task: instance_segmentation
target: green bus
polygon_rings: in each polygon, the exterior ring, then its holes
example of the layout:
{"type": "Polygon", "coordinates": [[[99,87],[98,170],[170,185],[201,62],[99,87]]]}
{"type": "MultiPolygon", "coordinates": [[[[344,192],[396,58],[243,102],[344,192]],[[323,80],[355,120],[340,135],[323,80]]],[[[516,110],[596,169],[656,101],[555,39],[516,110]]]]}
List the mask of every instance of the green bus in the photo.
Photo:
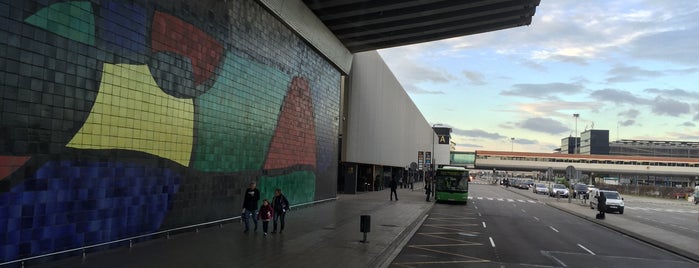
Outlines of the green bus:
{"type": "Polygon", "coordinates": [[[469,171],[462,167],[444,167],[436,170],[434,179],[435,187],[435,197],[436,201],[450,201],[467,203],[468,199],[469,181],[469,171]]]}

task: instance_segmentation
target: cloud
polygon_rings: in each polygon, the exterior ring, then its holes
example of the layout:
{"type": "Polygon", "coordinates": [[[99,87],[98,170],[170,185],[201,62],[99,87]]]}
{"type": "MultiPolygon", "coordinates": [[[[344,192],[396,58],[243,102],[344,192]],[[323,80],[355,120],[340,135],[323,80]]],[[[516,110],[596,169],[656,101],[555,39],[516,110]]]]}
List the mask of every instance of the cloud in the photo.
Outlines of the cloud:
{"type": "Polygon", "coordinates": [[[483,138],[496,140],[499,139],[504,139],[508,137],[504,136],[503,136],[498,133],[493,133],[484,131],[479,129],[465,130],[456,128],[452,128],[452,133],[456,134],[454,135],[459,135],[474,138],[483,138]]]}
{"type": "Polygon", "coordinates": [[[679,126],[690,127],[695,127],[696,125],[694,123],[690,122],[685,122],[679,126]]]}
{"type": "MultiPolygon", "coordinates": [[[[648,59],[692,65],[696,64],[697,34],[698,31],[696,23],[692,24],[686,24],[694,27],[686,27],[673,30],[667,30],[646,35],[637,40],[629,45],[629,54],[633,57],[641,59],[648,59]]],[[[696,7],[692,9],[694,13],[698,13],[696,7]]],[[[694,19],[699,14],[694,14],[694,19]]]]}
{"type": "Polygon", "coordinates": [[[476,85],[484,85],[485,83],[483,74],[476,72],[464,70],[463,72],[462,72],[465,77],[469,80],[471,84],[476,85]]]}
{"type": "Polygon", "coordinates": [[[458,147],[476,148],[483,148],[483,146],[476,144],[457,144],[458,147]]]}
{"type": "Polygon", "coordinates": [[[590,97],[596,100],[601,101],[612,102],[618,104],[622,104],[626,103],[631,104],[648,104],[649,102],[648,100],[640,97],[638,97],[627,91],[620,90],[614,89],[603,89],[601,90],[597,90],[590,93],[590,97]]]}
{"type": "Polygon", "coordinates": [[[499,94],[507,96],[516,96],[534,98],[540,98],[549,97],[553,96],[557,94],[573,94],[581,92],[583,88],[580,84],[563,83],[548,83],[544,84],[518,84],[512,85],[513,89],[503,91],[499,94]]]}
{"type": "Polygon", "coordinates": [[[639,111],[635,109],[629,109],[629,110],[622,112],[618,113],[618,116],[622,116],[633,119],[637,118],[640,114],[640,111],[639,111]]]}
{"type": "Polygon", "coordinates": [[[652,94],[654,94],[666,97],[670,97],[674,98],[681,97],[692,98],[699,99],[699,92],[693,91],[688,91],[681,89],[664,89],[648,88],[650,89],[645,89],[644,92],[652,94]]]}
{"type": "Polygon", "coordinates": [[[600,107],[599,103],[594,101],[588,102],[577,102],[556,100],[554,101],[542,101],[534,103],[525,103],[517,104],[518,110],[513,112],[519,113],[523,112],[530,115],[539,117],[543,116],[552,117],[567,117],[572,116],[571,110],[590,110],[594,111],[600,107]]]}
{"type": "Polygon", "coordinates": [[[657,71],[645,70],[638,67],[617,65],[607,72],[609,76],[606,80],[608,83],[629,82],[640,80],[644,78],[659,77],[665,74],[661,71],[657,71]]]}
{"type": "Polygon", "coordinates": [[[653,113],[660,115],[678,116],[683,114],[690,113],[690,105],[686,103],[671,99],[660,97],[656,97],[653,102],[651,106],[653,113]]]}
{"type": "Polygon", "coordinates": [[[693,118],[694,121],[699,121],[699,113],[697,113],[693,118]]]}
{"type": "Polygon", "coordinates": [[[618,122],[620,126],[624,126],[624,127],[633,125],[635,124],[635,120],[631,119],[627,120],[618,122]]]}
{"type": "Polygon", "coordinates": [[[564,133],[569,131],[570,129],[561,123],[553,119],[537,117],[538,118],[533,118],[527,119],[519,123],[519,126],[522,128],[528,129],[533,131],[546,133],[551,134],[559,134],[564,133]]]}
{"type": "Polygon", "coordinates": [[[527,145],[538,144],[538,141],[535,140],[525,139],[524,138],[520,139],[515,138],[514,143],[515,143],[523,145],[527,145]]]}
{"type": "Polygon", "coordinates": [[[405,87],[404,88],[406,92],[416,94],[435,94],[439,95],[440,94],[444,94],[444,92],[442,91],[437,90],[435,91],[426,90],[419,87],[411,84],[412,85],[405,85],[405,87]]]}

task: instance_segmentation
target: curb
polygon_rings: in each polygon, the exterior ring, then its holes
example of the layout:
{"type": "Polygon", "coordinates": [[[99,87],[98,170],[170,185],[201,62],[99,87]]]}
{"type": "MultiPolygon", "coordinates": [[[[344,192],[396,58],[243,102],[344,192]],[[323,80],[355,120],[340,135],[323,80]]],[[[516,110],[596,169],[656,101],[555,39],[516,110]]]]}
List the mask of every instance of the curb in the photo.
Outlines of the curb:
{"type": "Polygon", "coordinates": [[[367,267],[378,267],[385,268],[390,266],[390,265],[417,231],[422,225],[429,215],[429,211],[431,210],[435,203],[436,202],[430,202],[431,204],[428,208],[399,234],[396,239],[393,240],[382,253],[377,256],[367,267]]]}
{"type": "Polygon", "coordinates": [[[658,240],[652,239],[635,232],[607,223],[602,221],[594,220],[587,216],[558,206],[547,203],[544,203],[548,206],[570,214],[583,219],[597,224],[620,233],[628,236],[635,239],[648,244],[654,247],[662,249],[685,258],[694,262],[699,263],[699,255],[694,253],[677,247],[658,240]]]}

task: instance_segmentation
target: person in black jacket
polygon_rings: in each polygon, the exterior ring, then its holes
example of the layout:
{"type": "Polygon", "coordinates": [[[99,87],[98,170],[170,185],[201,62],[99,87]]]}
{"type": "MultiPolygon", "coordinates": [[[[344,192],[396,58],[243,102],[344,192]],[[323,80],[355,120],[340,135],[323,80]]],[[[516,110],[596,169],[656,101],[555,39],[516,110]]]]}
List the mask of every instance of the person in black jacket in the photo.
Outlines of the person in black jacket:
{"type": "Polygon", "coordinates": [[[273,215],[273,229],[271,233],[276,233],[278,220],[280,223],[280,229],[279,233],[281,234],[283,232],[285,224],[285,214],[289,209],[289,202],[286,197],[282,193],[280,188],[275,190],[274,196],[272,202],[272,207],[274,211],[273,215]]]}
{"type": "Polygon", "coordinates": [[[597,198],[598,205],[597,203],[597,208],[599,212],[601,218],[604,218],[604,216],[606,209],[606,200],[607,200],[603,192],[599,191],[599,195],[597,198]]]}
{"type": "Polygon", "coordinates": [[[397,192],[397,183],[396,178],[392,178],[390,182],[390,198],[391,202],[393,199],[394,194],[395,196],[396,201],[398,201],[397,192]]]}
{"type": "Polygon", "coordinates": [[[244,232],[247,233],[249,230],[249,219],[252,219],[254,223],[254,229],[256,232],[258,227],[257,212],[258,206],[258,202],[260,198],[260,193],[256,186],[256,182],[251,182],[249,188],[245,191],[244,195],[243,210],[243,214],[242,216],[244,220],[245,226],[244,232]]]}

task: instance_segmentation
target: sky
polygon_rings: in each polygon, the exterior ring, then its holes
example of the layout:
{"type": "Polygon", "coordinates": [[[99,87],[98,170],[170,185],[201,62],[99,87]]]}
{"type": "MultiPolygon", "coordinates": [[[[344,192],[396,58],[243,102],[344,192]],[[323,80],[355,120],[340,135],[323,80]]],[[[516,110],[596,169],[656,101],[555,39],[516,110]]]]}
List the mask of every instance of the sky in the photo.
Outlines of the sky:
{"type": "Polygon", "coordinates": [[[561,139],[589,129],[605,129],[610,131],[610,141],[625,139],[699,141],[699,28],[699,0],[542,0],[530,25],[503,30],[408,46],[379,50],[380,54],[430,124],[441,124],[452,128],[452,139],[459,151],[490,150],[536,152],[551,152],[561,146],[561,139]],[[579,114],[577,122],[573,114],[579,114]]]}

